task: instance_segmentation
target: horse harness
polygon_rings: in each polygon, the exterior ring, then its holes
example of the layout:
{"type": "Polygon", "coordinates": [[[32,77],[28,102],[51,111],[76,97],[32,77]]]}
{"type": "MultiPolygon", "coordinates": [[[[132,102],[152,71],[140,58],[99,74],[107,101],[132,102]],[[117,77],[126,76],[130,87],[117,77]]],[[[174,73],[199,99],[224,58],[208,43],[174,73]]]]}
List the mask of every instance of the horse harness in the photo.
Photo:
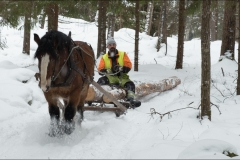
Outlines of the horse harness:
{"type": "MultiPolygon", "coordinates": [[[[86,62],[84,60],[82,52],[82,48],[74,43],[73,39],[72,42],[73,46],[69,49],[69,54],[66,61],[65,62],[55,77],[55,68],[54,66],[53,76],[51,78],[51,87],[66,87],[70,85],[76,76],[75,72],[73,72],[73,70],[80,74],[84,83],[86,79],[89,84],[92,82],[93,78],[94,77],[86,77],[86,71],[88,71],[87,67],[86,66],[86,62]],[[56,84],[54,82],[65,66],[68,61],[68,59],[70,63],[68,65],[70,72],[66,81],[62,83],[56,84]],[[83,62],[83,70],[82,70],[75,64],[78,64],[74,62],[74,58],[72,54],[74,50],[77,50],[81,57],[83,62]]],[[[55,62],[55,67],[56,65],[56,60],[55,62]]],[[[90,45],[91,49],[93,48],[90,45]]],[[[85,84],[83,83],[82,83],[83,86],[85,84]]],[[[94,58],[93,56],[92,58],[94,58]]],[[[59,59],[59,56],[58,57],[59,59]]]]}

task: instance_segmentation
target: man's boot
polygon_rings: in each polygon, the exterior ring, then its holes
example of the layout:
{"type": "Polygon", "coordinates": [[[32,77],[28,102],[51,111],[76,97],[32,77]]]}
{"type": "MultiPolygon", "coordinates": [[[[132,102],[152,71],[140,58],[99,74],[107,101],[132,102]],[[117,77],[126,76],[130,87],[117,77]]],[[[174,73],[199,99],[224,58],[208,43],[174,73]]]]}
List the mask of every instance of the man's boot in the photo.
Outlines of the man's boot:
{"type": "Polygon", "coordinates": [[[141,106],[141,102],[135,99],[135,93],[132,91],[128,90],[127,93],[127,101],[129,101],[132,107],[132,108],[136,108],[140,106],[141,106]]]}

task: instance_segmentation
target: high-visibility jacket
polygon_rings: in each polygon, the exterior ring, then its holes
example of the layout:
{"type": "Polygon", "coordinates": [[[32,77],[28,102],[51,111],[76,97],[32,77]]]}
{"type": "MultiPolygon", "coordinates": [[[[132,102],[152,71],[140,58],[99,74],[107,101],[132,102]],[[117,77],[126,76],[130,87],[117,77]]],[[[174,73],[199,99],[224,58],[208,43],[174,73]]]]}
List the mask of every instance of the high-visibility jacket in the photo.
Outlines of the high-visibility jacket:
{"type": "MultiPolygon", "coordinates": [[[[118,51],[118,53],[119,54],[115,55],[119,57],[115,60],[117,60],[117,64],[120,66],[125,66],[131,69],[132,68],[132,64],[129,58],[126,53],[122,51],[118,51]]],[[[113,59],[109,58],[108,53],[105,53],[100,60],[100,62],[98,66],[98,69],[99,71],[103,69],[111,69],[112,65],[112,60],[113,59]]]]}

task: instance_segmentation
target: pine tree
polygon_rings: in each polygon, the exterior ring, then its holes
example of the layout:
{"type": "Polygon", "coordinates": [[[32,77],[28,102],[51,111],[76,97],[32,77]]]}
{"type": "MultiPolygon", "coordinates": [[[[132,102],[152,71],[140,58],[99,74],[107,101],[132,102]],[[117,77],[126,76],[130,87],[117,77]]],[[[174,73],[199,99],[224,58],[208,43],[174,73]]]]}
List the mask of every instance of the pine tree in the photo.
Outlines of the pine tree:
{"type": "Polygon", "coordinates": [[[46,11],[48,18],[48,31],[53,30],[58,30],[58,18],[59,12],[58,14],[59,8],[59,7],[57,3],[53,1],[54,2],[50,2],[47,6],[46,11]]]}
{"type": "Polygon", "coordinates": [[[158,38],[156,48],[158,53],[159,49],[160,51],[161,45],[161,41],[162,27],[162,5],[159,6],[159,10],[158,25],[157,36],[158,38]]]}
{"type": "Polygon", "coordinates": [[[185,8],[185,0],[180,0],[179,3],[179,20],[178,37],[178,43],[177,54],[176,65],[175,69],[182,69],[183,61],[183,55],[184,41],[184,37],[185,25],[184,21],[185,17],[185,10],[184,12],[185,8]]]}
{"type": "Polygon", "coordinates": [[[136,19],[135,17],[136,22],[135,29],[135,48],[134,63],[134,71],[138,71],[138,63],[139,47],[139,28],[140,30],[139,25],[140,27],[139,20],[139,14],[140,2],[137,0],[136,0],[135,11],[135,15],[136,19]]]}
{"type": "Polygon", "coordinates": [[[32,1],[25,1],[24,3],[26,8],[29,8],[25,11],[24,18],[24,32],[23,45],[23,49],[22,53],[30,55],[30,40],[31,24],[31,18],[33,3],[32,1]]]}
{"type": "Polygon", "coordinates": [[[202,14],[201,41],[201,45],[202,65],[201,84],[201,118],[205,117],[203,116],[208,116],[208,119],[211,120],[211,116],[210,97],[211,77],[211,68],[210,49],[210,23],[211,13],[210,8],[211,4],[211,0],[204,0],[202,3],[202,14]]]}
{"type": "Polygon", "coordinates": [[[115,25],[115,14],[111,12],[110,11],[107,15],[108,19],[108,29],[107,38],[112,37],[114,37],[115,25]]]}
{"type": "Polygon", "coordinates": [[[225,5],[224,18],[222,41],[221,50],[220,56],[222,56],[226,54],[226,52],[230,52],[228,53],[232,54],[227,56],[232,60],[234,60],[234,56],[235,40],[235,35],[236,17],[235,18],[236,10],[236,1],[234,0],[227,0],[229,1],[225,1],[225,5]]]}
{"type": "Polygon", "coordinates": [[[108,2],[107,1],[103,1],[99,0],[98,3],[99,8],[98,23],[98,37],[97,54],[97,58],[101,56],[99,55],[106,53],[106,14],[107,6],[108,2]]]}
{"type": "MultiPolygon", "coordinates": [[[[238,76],[237,81],[236,94],[239,95],[240,95],[240,45],[238,45],[238,76]]],[[[238,12],[240,13],[240,0],[238,3],[238,12]]],[[[240,25],[240,15],[239,13],[238,15],[238,21],[240,25]]],[[[238,44],[240,44],[240,38],[238,38],[238,44]]],[[[238,29],[240,34],[240,27],[238,29]]]]}
{"type": "Polygon", "coordinates": [[[150,35],[150,31],[152,26],[152,19],[154,6],[154,2],[153,1],[149,1],[151,2],[148,2],[147,12],[146,19],[145,27],[145,31],[147,35],[150,35]]]}
{"type": "Polygon", "coordinates": [[[218,38],[218,0],[214,0],[212,4],[212,10],[214,10],[210,13],[212,14],[210,22],[212,23],[210,23],[211,35],[211,41],[216,41],[218,38]]]}

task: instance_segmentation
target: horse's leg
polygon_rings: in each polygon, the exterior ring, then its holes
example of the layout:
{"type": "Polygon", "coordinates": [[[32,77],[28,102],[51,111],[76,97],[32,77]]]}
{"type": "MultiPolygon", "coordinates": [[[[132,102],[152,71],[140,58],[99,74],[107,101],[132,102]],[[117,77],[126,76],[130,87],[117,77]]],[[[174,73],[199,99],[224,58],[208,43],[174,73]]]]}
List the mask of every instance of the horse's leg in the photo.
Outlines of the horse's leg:
{"type": "Polygon", "coordinates": [[[54,119],[56,119],[58,122],[60,118],[60,111],[58,106],[53,104],[49,103],[49,112],[51,120],[54,119]]]}
{"type": "Polygon", "coordinates": [[[82,122],[84,118],[84,113],[83,115],[84,110],[83,109],[85,101],[85,100],[87,96],[89,85],[87,84],[85,84],[81,92],[80,99],[78,106],[78,108],[77,108],[80,115],[79,123],[80,122],[81,123],[82,122]]]}
{"type": "Polygon", "coordinates": [[[81,122],[82,122],[84,118],[84,113],[83,115],[84,109],[83,111],[84,104],[84,100],[82,100],[82,97],[78,106],[78,112],[80,115],[80,119],[79,117],[78,123],[81,124],[81,122]]]}
{"type": "Polygon", "coordinates": [[[60,131],[59,130],[60,111],[59,108],[57,105],[57,101],[53,101],[55,100],[50,96],[45,96],[47,101],[48,101],[49,112],[51,121],[49,130],[49,134],[50,136],[54,136],[58,135],[60,131]]]}
{"type": "Polygon", "coordinates": [[[66,124],[65,125],[65,133],[67,134],[71,134],[75,128],[74,116],[75,116],[77,109],[78,104],[79,102],[80,89],[78,88],[79,89],[75,89],[75,91],[71,93],[71,96],[70,94],[68,102],[65,109],[65,111],[64,116],[66,124]]]}

